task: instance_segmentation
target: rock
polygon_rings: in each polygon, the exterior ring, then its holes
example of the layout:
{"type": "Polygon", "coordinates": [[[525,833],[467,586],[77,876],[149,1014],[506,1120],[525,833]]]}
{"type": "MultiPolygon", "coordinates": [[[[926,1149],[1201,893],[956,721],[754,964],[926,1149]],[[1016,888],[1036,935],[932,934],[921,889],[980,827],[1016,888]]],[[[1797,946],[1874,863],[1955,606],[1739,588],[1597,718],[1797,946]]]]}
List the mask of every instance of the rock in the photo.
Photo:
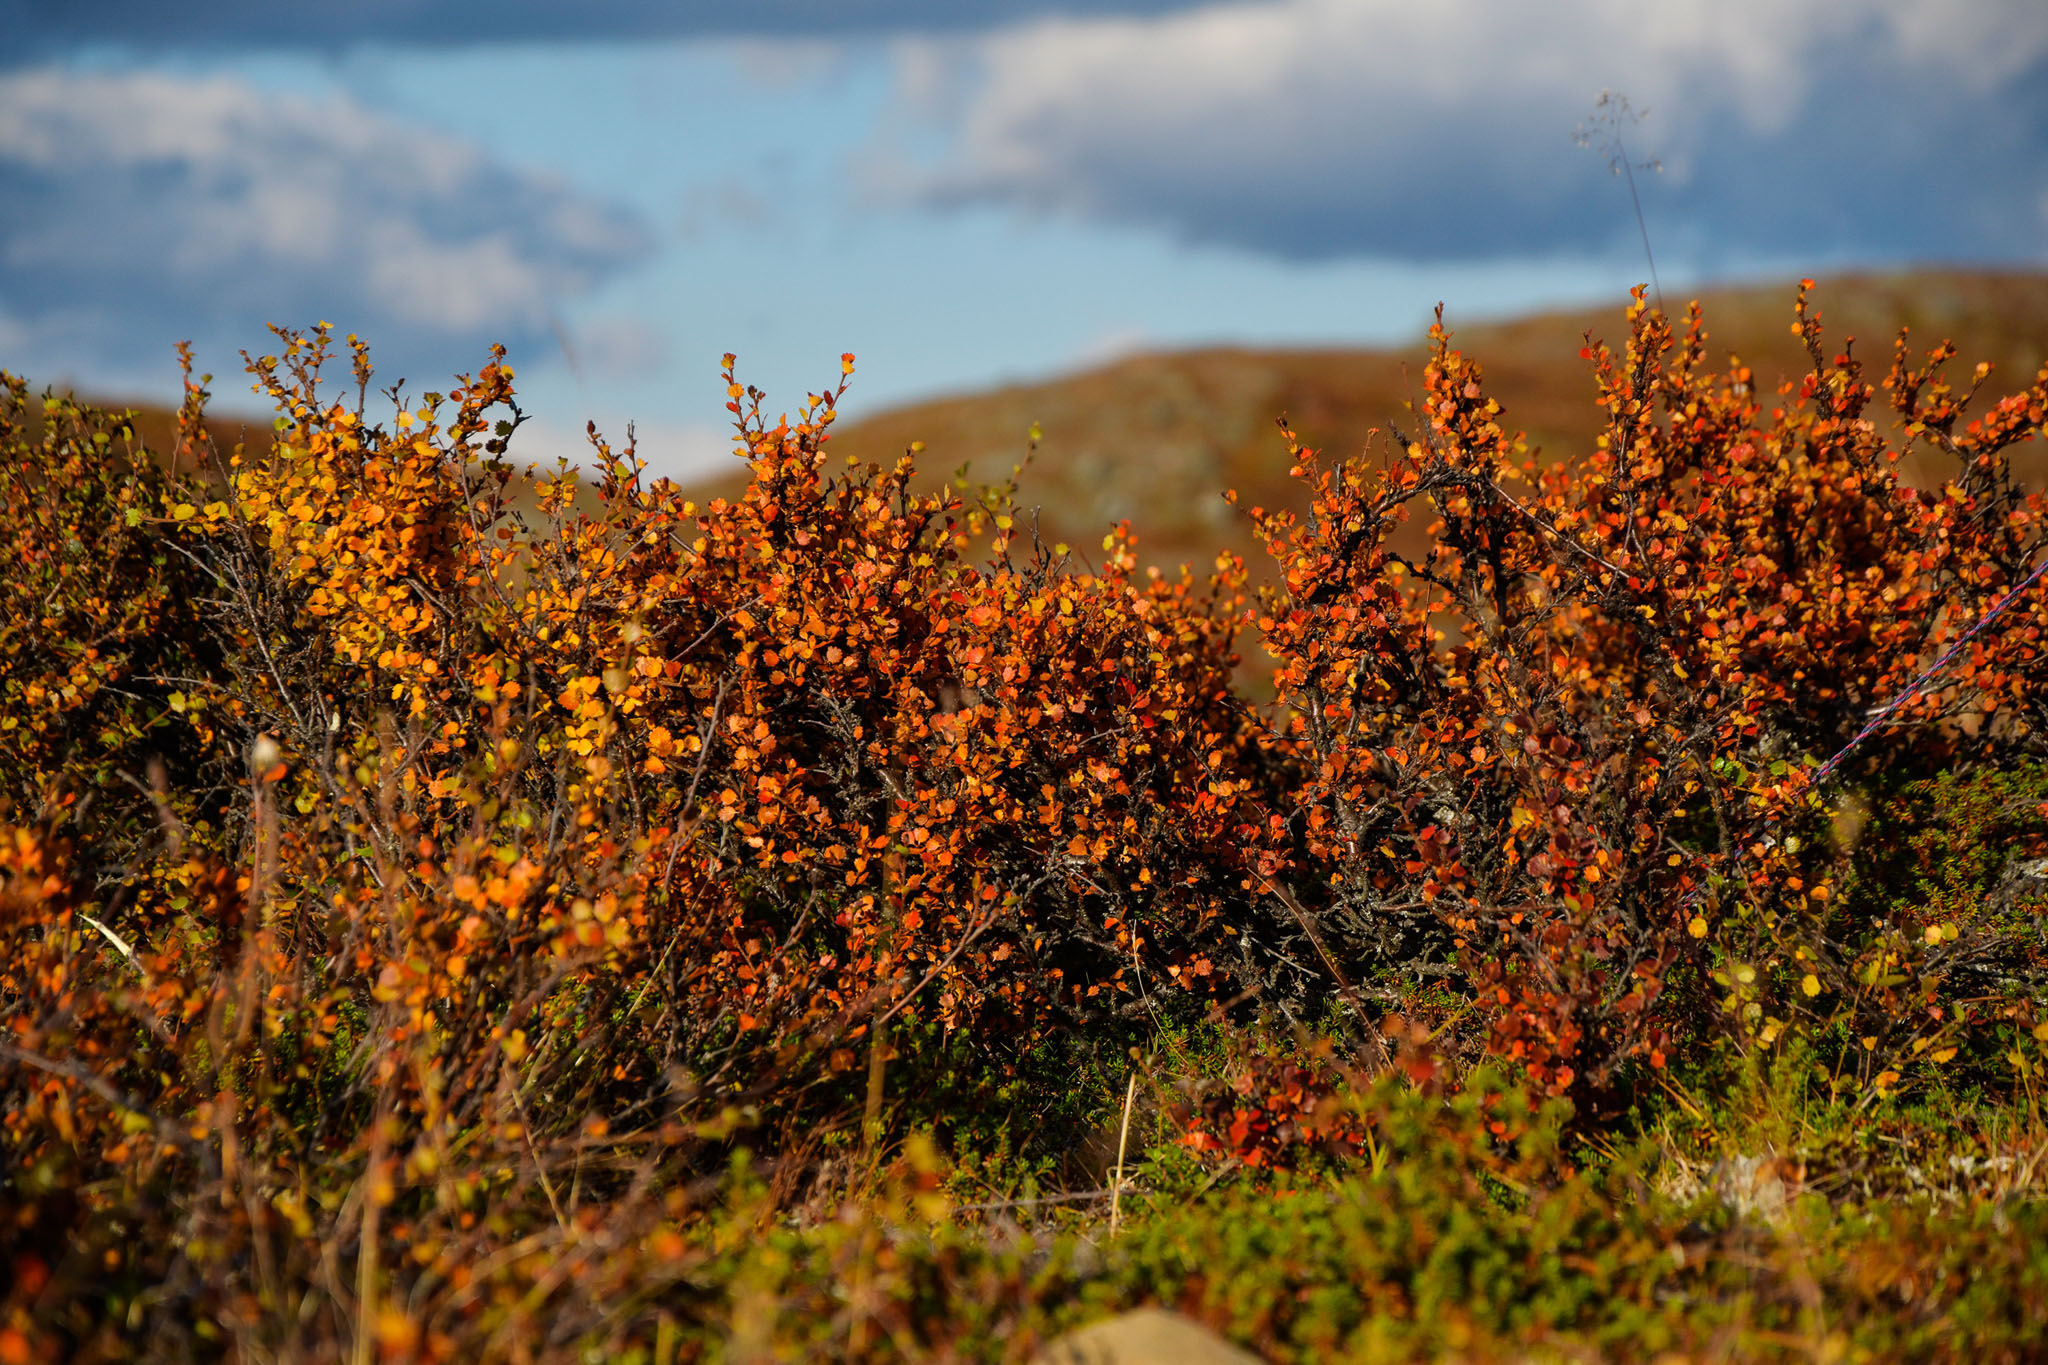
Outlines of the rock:
{"type": "Polygon", "coordinates": [[[1132,1311],[1074,1331],[1052,1342],[1033,1357],[1033,1365],[1263,1365],[1259,1358],[1239,1349],[1185,1316],[1154,1308],[1132,1311]]]}
{"type": "Polygon", "coordinates": [[[2037,901],[2048,895],[2048,858],[2013,858],[2006,866],[1999,882],[1986,897],[1987,905],[1995,910],[2006,911],[2018,905],[2037,901]]]}
{"type": "Polygon", "coordinates": [[[1718,1161],[1709,1179],[1715,1193],[1740,1216],[1758,1216],[1765,1221],[1778,1221],[1785,1216],[1790,1200],[1798,1193],[1805,1176],[1804,1166],[1796,1161],[1770,1154],[1762,1155],[1728,1155],[1718,1161]]]}

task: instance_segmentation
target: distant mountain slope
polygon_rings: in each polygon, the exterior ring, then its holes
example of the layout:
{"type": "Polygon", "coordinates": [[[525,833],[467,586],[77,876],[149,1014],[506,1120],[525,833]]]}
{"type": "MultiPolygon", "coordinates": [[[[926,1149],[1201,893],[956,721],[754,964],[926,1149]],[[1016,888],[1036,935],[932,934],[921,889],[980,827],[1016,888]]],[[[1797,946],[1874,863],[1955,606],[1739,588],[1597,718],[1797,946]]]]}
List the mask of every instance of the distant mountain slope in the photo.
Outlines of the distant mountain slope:
{"type": "MultiPolygon", "coordinates": [[[[1292,506],[1299,495],[1274,421],[1284,414],[1307,442],[1333,454],[1357,450],[1372,429],[1407,425],[1406,403],[1417,393],[1425,349],[1421,339],[1386,349],[1218,349],[1137,355],[1070,376],[863,414],[856,389],[832,445],[842,453],[890,463],[921,440],[920,470],[927,487],[947,480],[964,464],[980,482],[1000,478],[1022,457],[1034,422],[1044,436],[1023,481],[1021,502],[1038,513],[1043,537],[1092,552],[1106,527],[1128,517],[1136,527],[1147,562],[1204,564],[1219,549],[1232,548],[1262,563],[1243,514],[1222,501],[1223,490],[1236,488],[1244,506],[1292,506]]],[[[1947,335],[1962,348],[1954,370],[1962,381],[1980,359],[1996,367],[1989,387],[2000,392],[2025,384],[2048,358],[2048,272],[1919,271],[1823,279],[1813,297],[1833,347],[1852,335],[1874,378],[1882,378],[1901,324],[1924,347],[1947,335]]],[[[1454,344],[1481,362],[1510,429],[1524,430],[1548,459],[1586,448],[1599,426],[1588,367],[1577,355],[1585,333],[1619,344],[1626,334],[1622,298],[1610,305],[1465,326],[1451,315],[1454,344]]],[[[1790,329],[1794,283],[1705,290],[1701,297],[1714,356],[1739,355],[1766,382],[1803,371],[1805,357],[1790,329]]],[[[147,406],[137,410],[138,435],[159,452],[173,445],[173,414],[147,406]]],[[[221,418],[211,423],[217,440],[264,446],[268,424],[221,418]]],[[[744,485],[744,469],[735,459],[728,474],[703,479],[699,497],[734,496],[744,485]]],[[[1923,458],[1908,464],[1909,478],[1940,478],[1939,466],[1923,458]]],[[[2036,475],[2048,474],[2048,449],[2027,454],[2036,475]]],[[[1666,301],[1678,311],[1686,300],[1675,292],[1666,301]]]]}
{"type": "MultiPolygon", "coordinates": [[[[178,411],[158,405],[129,403],[116,399],[87,397],[86,401],[104,409],[130,412],[136,447],[165,462],[178,446],[178,411]]],[[[275,431],[268,420],[235,414],[208,413],[206,431],[220,455],[227,456],[239,445],[252,457],[269,451],[275,431]]],[[[522,475],[514,479],[509,491],[511,505],[517,510],[532,511],[539,500],[531,482],[522,475]]],[[[196,459],[188,456],[182,465],[184,472],[215,476],[218,470],[202,452],[196,459]]],[[[576,505],[593,512],[598,506],[594,492],[586,485],[579,490],[576,505]]],[[[32,402],[29,409],[29,430],[38,432],[40,407],[32,402]]]]}
{"type": "MultiPolygon", "coordinates": [[[[1023,455],[1034,422],[1044,435],[1023,483],[1022,503],[1039,509],[1044,536],[1092,551],[1108,524],[1130,517],[1148,562],[1202,564],[1219,549],[1255,550],[1243,516],[1220,496],[1234,486],[1245,505],[1290,506],[1299,495],[1274,420],[1284,414],[1308,443],[1333,453],[1357,450],[1372,429],[1409,423],[1404,404],[1417,393],[1425,351],[1422,341],[1391,349],[1209,350],[1138,355],[1071,376],[861,415],[856,394],[832,444],[843,453],[890,462],[919,440],[921,475],[935,484],[966,464],[978,480],[1000,477],[1023,455]]],[[[2048,358],[2048,274],[1930,271],[1826,279],[1813,296],[1833,347],[1850,334],[1877,380],[1886,372],[1898,326],[1909,326],[1920,344],[1950,336],[1959,344],[1958,376],[1982,359],[1997,367],[1991,386],[2024,384],[2048,358]]],[[[1618,345],[1626,336],[1622,298],[1610,306],[1465,327],[1449,316],[1454,344],[1481,362],[1510,428],[1524,430],[1549,459],[1588,446],[1598,426],[1588,365],[1577,355],[1587,331],[1618,345]]],[[[1804,370],[1805,355],[1790,329],[1795,284],[1709,290],[1701,296],[1713,355],[1737,354],[1766,381],[1804,370]]],[[[704,493],[732,496],[742,485],[736,460],[734,475],[706,481],[704,493]]]]}

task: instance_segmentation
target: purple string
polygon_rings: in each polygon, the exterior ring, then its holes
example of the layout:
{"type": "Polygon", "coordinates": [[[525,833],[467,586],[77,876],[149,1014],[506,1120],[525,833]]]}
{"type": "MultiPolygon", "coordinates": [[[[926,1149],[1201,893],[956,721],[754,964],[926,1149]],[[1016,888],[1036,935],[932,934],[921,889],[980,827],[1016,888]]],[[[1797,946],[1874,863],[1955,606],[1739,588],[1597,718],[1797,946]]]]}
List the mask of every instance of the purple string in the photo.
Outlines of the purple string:
{"type": "Polygon", "coordinates": [[[1861,730],[1842,748],[1814,771],[1809,786],[1817,790],[1839,767],[1858,746],[1881,728],[1895,712],[1923,691],[1953,660],[1970,641],[2048,571],[2048,557],[2041,564],[2003,596],[1920,675],[1890,701],[1874,712],[1861,730]]]}
{"type": "MultiPolygon", "coordinates": [[[[2048,572],[2047,557],[2030,574],[2006,593],[1924,671],[1888,702],[1873,712],[1863,728],[1837,752],[1813,771],[1808,790],[1817,791],[1859,745],[1879,730],[1894,713],[1925,689],[1954,659],[1971,640],[2048,572]]],[[[1705,896],[1708,887],[1703,882],[1697,884],[1679,901],[1681,915],[1705,896]]]]}

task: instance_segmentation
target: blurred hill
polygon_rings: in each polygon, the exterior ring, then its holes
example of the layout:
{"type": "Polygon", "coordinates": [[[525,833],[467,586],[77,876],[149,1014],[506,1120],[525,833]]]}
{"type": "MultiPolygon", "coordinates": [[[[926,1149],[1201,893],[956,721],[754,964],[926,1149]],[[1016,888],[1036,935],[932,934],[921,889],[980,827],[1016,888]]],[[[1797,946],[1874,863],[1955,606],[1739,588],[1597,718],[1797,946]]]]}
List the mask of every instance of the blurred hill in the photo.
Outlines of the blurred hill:
{"type": "MultiPolygon", "coordinates": [[[[178,417],[176,410],[153,404],[135,404],[85,395],[86,402],[110,410],[128,412],[134,435],[134,447],[169,465],[179,446],[178,417]]],[[[268,453],[275,433],[270,419],[209,411],[204,427],[219,455],[226,458],[239,446],[253,456],[268,453]]],[[[520,473],[508,489],[512,508],[530,512],[538,506],[538,496],[531,479],[520,473]]],[[[214,483],[220,472],[200,447],[177,462],[181,472],[201,474],[214,483]]],[[[578,490],[576,505],[592,513],[600,506],[594,492],[586,486],[578,490]]],[[[40,408],[32,393],[28,411],[30,434],[40,431],[40,408]]]]}
{"type": "MultiPolygon", "coordinates": [[[[832,444],[839,453],[891,463],[916,442],[923,486],[940,486],[964,466],[975,483],[1002,480],[1025,455],[1034,423],[1043,435],[1022,480],[1020,501],[1048,542],[1066,541],[1086,556],[1115,521],[1131,519],[1146,563],[1205,565],[1220,548],[1245,553],[1256,574],[1264,560],[1243,513],[1223,502],[1224,489],[1238,489],[1242,506],[1298,506],[1300,497],[1275,420],[1284,416],[1307,443],[1335,456],[1359,450],[1374,429],[1408,428],[1427,350],[1420,336],[1409,344],[1379,349],[1211,349],[1134,355],[1073,375],[861,414],[857,388],[832,444]]],[[[1947,336],[1961,348],[1952,370],[1961,382],[1980,359],[1996,367],[1987,388],[1999,394],[2024,385],[2048,359],[2048,272],[1919,270],[1823,278],[1813,296],[1832,351],[1851,336],[1873,379],[1882,379],[1901,325],[1922,349],[1947,336]]],[[[1524,431],[1545,461],[1587,449],[1599,427],[1589,366],[1577,355],[1587,335],[1619,345],[1626,337],[1625,298],[1611,304],[1464,326],[1447,316],[1455,345],[1481,362],[1509,429],[1524,431]]],[[[1778,282],[1701,292],[1713,357],[1739,356],[1767,387],[1804,371],[1806,356],[1790,330],[1794,285],[1778,282]]],[[[174,448],[175,414],[145,405],[136,409],[137,436],[153,451],[174,448]]],[[[225,417],[208,423],[224,449],[241,440],[261,449],[271,437],[267,422],[225,417]]],[[[690,490],[701,500],[739,493],[745,470],[735,458],[728,474],[708,476],[690,490]]],[[[1907,461],[1908,478],[1932,483],[1944,476],[1939,463],[1924,453],[1907,461]]],[[[2048,449],[2023,452],[2037,481],[2048,481],[2048,449]]],[[[1686,300],[1675,292],[1666,301],[1678,311],[1686,300]]]]}
{"type": "MultiPolygon", "coordinates": [[[[1217,349],[1137,355],[1063,378],[937,400],[863,416],[854,400],[832,438],[840,453],[891,463],[918,440],[921,477],[928,486],[944,482],[964,465],[977,483],[1000,479],[1024,456],[1034,422],[1043,436],[1022,481],[1021,505],[1038,509],[1043,537],[1093,552],[1107,526],[1128,517],[1141,536],[1140,555],[1148,562],[1202,565],[1225,546],[1247,554],[1256,572],[1262,560],[1243,514],[1222,501],[1224,489],[1238,489],[1242,506],[1296,506],[1301,496],[1275,423],[1283,414],[1306,442],[1332,455],[1357,451],[1374,428],[1408,428],[1427,350],[1422,339],[1387,349],[1217,349]]],[[[2048,273],[1926,270],[1822,279],[1813,297],[1833,352],[1851,335],[1873,381],[1883,378],[1901,325],[1922,348],[1950,336],[1962,350],[1952,368],[1963,382],[1979,359],[1996,366],[1989,389],[2022,388],[2048,359],[2048,273]]],[[[1612,305],[1467,326],[1448,316],[1454,345],[1481,362],[1509,429],[1525,431],[1546,461],[1588,448],[1599,426],[1589,365],[1578,354],[1587,334],[1619,346],[1627,337],[1623,298],[1612,305]]],[[[1767,388],[1805,369],[1806,355],[1791,330],[1796,283],[1708,290],[1700,294],[1712,357],[1740,356],[1767,388]]],[[[731,475],[704,481],[702,496],[733,496],[744,484],[738,460],[731,475]]],[[[1938,466],[1922,458],[1908,468],[1914,481],[1941,478],[1938,466]]],[[[1680,313],[1686,300],[1674,293],[1666,301],[1680,313]]],[[[2048,471],[2048,450],[2032,458],[2048,471]]]]}

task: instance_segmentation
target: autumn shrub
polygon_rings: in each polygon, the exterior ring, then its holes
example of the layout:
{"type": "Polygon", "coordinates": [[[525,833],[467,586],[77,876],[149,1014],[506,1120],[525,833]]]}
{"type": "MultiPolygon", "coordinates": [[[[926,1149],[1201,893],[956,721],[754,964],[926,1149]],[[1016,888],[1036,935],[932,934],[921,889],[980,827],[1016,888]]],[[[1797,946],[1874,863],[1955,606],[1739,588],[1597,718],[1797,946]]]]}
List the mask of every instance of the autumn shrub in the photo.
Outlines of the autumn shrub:
{"type": "Polygon", "coordinates": [[[1796,316],[1815,368],[1767,401],[1739,360],[1714,370],[1696,308],[1682,337],[1637,298],[1626,353],[1587,347],[1609,429],[1588,457],[1537,468],[1485,394],[1481,372],[1437,330],[1417,425],[1380,460],[1327,463],[1293,443],[1311,498],[1307,515],[1254,511],[1285,574],[1258,609],[1305,782],[1292,805],[1295,891],[1355,962],[1403,979],[1437,973],[1457,982],[1488,1026],[1487,1049],[1523,1061],[1540,1086],[1596,1103],[1703,1037],[1766,1048],[1794,1022],[1830,1021],[1907,1046],[2030,1015],[2040,982],[2031,965],[1983,997],[1946,974],[1964,956],[1843,908],[1815,843],[1822,826],[1811,779],[1841,763],[1839,780],[2018,760],[2038,745],[2044,597],[2025,596],[1980,633],[1929,687],[1910,687],[1919,671],[1978,624],[2039,557],[2041,500],[2013,480],[2008,451],[2041,430],[2048,374],[1975,420],[1937,373],[1948,347],[1916,369],[1903,337],[1886,387],[1903,430],[1954,455],[1955,478],[1934,492],[1908,487],[1869,407],[1876,394],[1848,349],[1830,359],[1802,291],[1796,316]],[[1390,530],[1416,506],[1435,518],[1430,554],[1412,563],[1389,545],[1390,530]],[[1882,735],[1843,756],[1878,707],[1888,707],[1882,735]]]}
{"type": "MultiPolygon", "coordinates": [[[[217,447],[189,376],[178,477],[123,451],[120,421],[58,399],[32,440],[18,380],[1,415],[8,711],[0,722],[0,1247],[11,1270],[0,1348],[37,1357],[652,1352],[775,1326],[763,1304],[844,1226],[866,1263],[944,1184],[909,1133],[1057,1151],[1102,1117],[1076,1098],[1075,1058],[1208,1029],[1215,1046],[1150,1113],[1165,1152],[1227,1170],[1422,1172],[1441,1141],[1459,1193],[1413,1215],[1482,1229],[1436,1263],[1387,1270],[1386,1314],[1414,1313],[1421,1290],[1553,1304],[1542,1321],[1501,1308],[1475,1331],[1581,1330],[1597,1284],[1662,1294],[1651,1229],[1627,1221],[1626,1162],[1557,1156],[1562,1124],[1588,1144],[1658,1087],[1796,1058],[1835,1103],[1896,1112],[1959,1085],[2003,1103],[2036,1065],[2043,964],[2040,901],[1982,846],[2038,840],[2043,593],[2003,601],[2038,560],[2041,506],[2007,461],[2044,423],[2048,378],[1982,412],[1901,344],[1886,387],[1900,429],[1954,457],[1943,487],[1909,488],[1850,348],[1830,358],[1802,293],[1795,316],[1814,370],[1767,398],[1738,359],[1714,368],[1696,310],[1681,333],[1637,298],[1624,351],[1587,347],[1608,430],[1592,452],[1539,466],[1439,325],[1412,430],[1339,461],[1289,439],[1305,510],[1252,510],[1278,573],[1261,591],[1235,556],[1171,574],[1144,567],[1130,527],[1109,528],[1096,559],[1021,540],[1014,487],[919,493],[912,470],[836,459],[829,440],[848,375],[779,419],[726,371],[745,495],[701,505],[593,432],[588,467],[523,475],[511,459],[524,418],[503,360],[373,417],[366,349],[337,384],[329,333],[290,334],[249,368],[279,418],[265,447],[217,447]],[[1530,1266],[1606,1237],[1615,1268],[1548,1289],[1530,1266]],[[1273,706],[1238,688],[1247,638],[1276,664],[1273,706]],[[1839,837],[1838,796],[1879,811],[1859,852],[1839,837]],[[1390,536],[1411,513],[1431,520],[1430,551],[1408,558],[1390,536]],[[885,1216],[849,1197],[878,1180],[907,1191],[885,1216]]],[[[1309,1279],[1393,1232],[1307,1223],[1309,1279]]],[[[869,1316],[856,1354],[943,1336],[869,1316]]],[[[1123,1290],[1208,1303],[1188,1279],[1132,1270],[1123,1290]]],[[[927,1304],[977,1252],[914,1262],[927,1304]]]]}
{"type": "MultiPolygon", "coordinates": [[[[449,1311],[448,1332],[472,1332],[459,1286],[483,1246],[662,1216],[742,1138],[792,1142],[774,1178],[787,1195],[864,1086],[879,1097],[897,1038],[971,1033],[996,1065],[1061,1023],[1133,1014],[1165,992],[1204,994],[1265,949],[1230,910],[1243,848],[1231,775],[1258,768],[1273,739],[1229,690],[1234,585],[1140,575],[1124,538],[1093,573],[1050,557],[967,568],[959,503],[911,495],[907,469],[824,470],[832,394],[792,426],[733,405],[758,477],[743,501],[698,509],[600,445],[597,513],[578,511],[569,475],[543,484],[533,518],[508,507],[505,443],[521,421],[500,363],[374,428],[362,416],[369,372],[358,348],[354,409],[319,392],[328,339],[316,333],[251,366],[282,415],[271,447],[215,451],[205,478],[167,483],[145,466],[115,472],[119,524],[149,531],[201,580],[182,639],[219,660],[205,675],[160,677],[151,716],[199,756],[150,789],[158,837],[102,898],[61,820],[17,824],[6,878],[10,1216],[27,1293],[75,1350],[116,1350],[147,1322],[156,1342],[288,1353],[449,1311]],[[174,793],[203,771],[239,792],[216,823],[190,819],[174,793]],[[172,1283],[197,1295],[157,1310],[146,1286],[172,1283]],[[187,1217],[195,1197],[208,1211],[189,1237],[152,1220],[187,1217]]],[[[33,482],[45,451],[14,448],[33,482]]]]}
{"type": "Polygon", "coordinates": [[[173,796],[167,774],[174,768],[181,779],[175,796],[187,819],[217,818],[218,794],[196,746],[175,722],[167,698],[194,679],[212,674],[218,661],[197,626],[197,605],[208,585],[189,559],[143,520],[159,512],[167,480],[123,417],[56,395],[32,404],[24,381],[8,376],[0,385],[0,486],[10,526],[0,541],[0,817],[24,823],[60,809],[93,832],[84,854],[95,862],[94,880],[114,879],[157,824],[152,795],[173,796]]]}

